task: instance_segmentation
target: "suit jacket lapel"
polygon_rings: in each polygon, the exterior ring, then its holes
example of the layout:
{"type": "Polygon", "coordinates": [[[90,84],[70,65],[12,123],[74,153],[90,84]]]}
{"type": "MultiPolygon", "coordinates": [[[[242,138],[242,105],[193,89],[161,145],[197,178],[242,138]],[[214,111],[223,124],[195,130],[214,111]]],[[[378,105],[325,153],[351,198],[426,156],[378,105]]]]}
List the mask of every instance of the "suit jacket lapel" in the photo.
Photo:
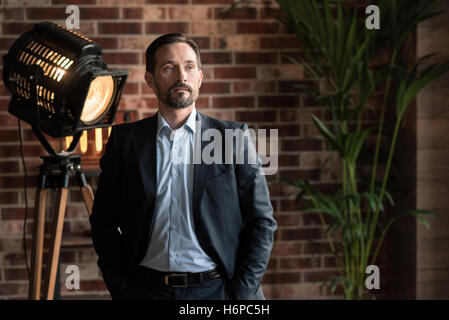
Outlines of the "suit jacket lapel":
{"type": "Polygon", "coordinates": [[[156,171],[156,141],[157,119],[157,112],[155,115],[141,122],[139,126],[136,129],[136,134],[133,138],[133,143],[134,149],[138,163],[140,174],[145,195],[150,206],[153,210],[155,202],[157,178],[156,171]]]}
{"type": "Polygon", "coordinates": [[[202,141],[203,132],[209,128],[210,128],[210,124],[207,118],[203,115],[197,111],[197,122],[201,127],[199,131],[197,126],[197,133],[202,133],[195,135],[197,139],[195,143],[195,147],[201,144],[201,152],[197,151],[198,161],[194,161],[194,173],[193,190],[192,205],[194,218],[195,230],[199,215],[199,204],[206,185],[206,181],[208,174],[209,169],[209,165],[202,162],[202,151],[209,141],[202,141]]]}

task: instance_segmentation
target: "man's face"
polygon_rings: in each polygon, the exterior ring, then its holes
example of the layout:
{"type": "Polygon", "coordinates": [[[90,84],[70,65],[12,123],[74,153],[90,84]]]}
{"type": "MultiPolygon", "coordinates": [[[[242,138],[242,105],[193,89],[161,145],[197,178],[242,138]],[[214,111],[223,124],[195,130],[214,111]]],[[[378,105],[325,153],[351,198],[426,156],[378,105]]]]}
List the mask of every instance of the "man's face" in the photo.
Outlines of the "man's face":
{"type": "Polygon", "coordinates": [[[155,64],[154,75],[146,71],[145,78],[148,84],[154,91],[159,100],[169,107],[177,109],[185,108],[193,104],[197,100],[203,76],[202,72],[199,68],[195,52],[187,43],[181,43],[168,44],[157,49],[155,56],[155,64]]]}

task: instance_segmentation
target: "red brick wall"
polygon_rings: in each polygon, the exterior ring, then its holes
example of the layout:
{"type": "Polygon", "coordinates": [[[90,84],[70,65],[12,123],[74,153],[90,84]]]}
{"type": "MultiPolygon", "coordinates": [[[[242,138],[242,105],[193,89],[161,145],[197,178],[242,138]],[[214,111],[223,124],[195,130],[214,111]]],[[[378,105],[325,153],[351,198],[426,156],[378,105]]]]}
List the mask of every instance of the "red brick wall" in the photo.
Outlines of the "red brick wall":
{"type": "MultiPolygon", "coordinates": [[[[149,43],[160,34],[170,32],[182,32],[192,37],[201,48],[205,77],[197,107],[203,113],[223,119],[247,122],[253,128],[279,128],[280,167],[277,175],[267,177],[272,201],[279,227],[268,270],[262,284],[267,298],[277,299],[328,298],[327,292],[320,292],[320,279],[335,271],[333,259],[308,242],[322,239],[322,232],[317,215],[300,212],[300,204],[295,204],[295,190],[275,182],[281,177],[307,178],[328,188],[335,177],[318,169],[325,157],[322,140],[299,140],[305,135],[317,135],[310,117],[311,113],[324,116],[323,109],[315,106],[310,99],[292,92],[290,85],[295,82],[304,81],[302,69],[289,63],[282,53],[298,51],[298,42],[276,19],[278,12],[275,4],[260,0],[258,5],[237,10],[229,14],[225,12],[232,0],[42,0],[36,1],[0,0],[0,54],[4,55],[17,37],[36,23],[45,20],[65,24],[65,5],[78,4],[80,8],[81,32],[99,43],[104,49],[104,58],[110,67],[129,69],[130,73],[119,110],[136,111],[138,119],[156,112],[156,99],[143,80],[145,65],[144,52],[149,43]]],[[[28,287],[22,247],[22,231],[25,203],[23,187],[23,170],[18,147],[17,120],[7,112],[9,94],[1,83],[0,94],[0,298],[13,299],[26,297],[28,287]]],[[[81,290],[70,292],[62,285],[62,293],[65,298],[76,295],[99,297],[109,297],[96,264],[96,256],[92,247],[82,248],[63,248],[61,255],[61,273],[63,285],[66,277],[64,271],[67,264],[77,264],[81,270],[81,290]]],[[[31,132],[29,126],[24,124],[24,153],[27,165],[30,209],[27,226],[28,249],[31,245],[32,216],[39,158],[45,152],[31,132]]],[[[74,233],[89,230],[87,216],[79,191],[73,190],[70,194],[70,202],[64,226],[64,233],[74,233]]],[[[95,177],[90,180],[95,190],[95,177]]]]}

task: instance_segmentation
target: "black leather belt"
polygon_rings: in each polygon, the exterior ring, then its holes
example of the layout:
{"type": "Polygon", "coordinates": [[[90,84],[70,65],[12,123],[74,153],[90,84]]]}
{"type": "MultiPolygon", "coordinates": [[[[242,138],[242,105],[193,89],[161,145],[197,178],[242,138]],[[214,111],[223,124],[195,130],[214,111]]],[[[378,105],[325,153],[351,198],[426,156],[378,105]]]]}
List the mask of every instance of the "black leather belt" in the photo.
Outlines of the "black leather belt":
{"type": "Polygon", "coordinates": [[[213,269],[208,271],[196,273],[167,272],[162,272],[157,270],[151,269],[141,266],[139,266],[138,271],[138,278],[148,281],[155,282],[159,284],[175,288],[182,288],[189,287],[190,285],[202,283],[204,281],[216,279],[222,277],[218,269],[213,269]]]}

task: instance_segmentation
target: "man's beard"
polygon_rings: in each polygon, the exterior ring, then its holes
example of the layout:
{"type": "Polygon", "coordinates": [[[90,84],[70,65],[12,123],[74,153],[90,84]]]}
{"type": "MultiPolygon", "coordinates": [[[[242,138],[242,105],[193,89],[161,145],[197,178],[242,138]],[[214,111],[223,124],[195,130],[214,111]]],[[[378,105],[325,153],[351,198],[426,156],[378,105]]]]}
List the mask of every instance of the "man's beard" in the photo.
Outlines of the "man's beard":
{"type": "Polygon", "coordinates": [[[177,109],[185,108],[191,105],[196,101],[198,97],[198,93],[194,89],[188,85],[183,83],[176,83],[170,87],[167,91],[165,96],[157,87],[157,94],[158,98],[164,102],[167,106],[172,108],[177,109]],[[172,91],[177,88],[183,88],[187,89],[190,94],[186,97],[187,93],[178,93],[172,94],[172,91]]]}

